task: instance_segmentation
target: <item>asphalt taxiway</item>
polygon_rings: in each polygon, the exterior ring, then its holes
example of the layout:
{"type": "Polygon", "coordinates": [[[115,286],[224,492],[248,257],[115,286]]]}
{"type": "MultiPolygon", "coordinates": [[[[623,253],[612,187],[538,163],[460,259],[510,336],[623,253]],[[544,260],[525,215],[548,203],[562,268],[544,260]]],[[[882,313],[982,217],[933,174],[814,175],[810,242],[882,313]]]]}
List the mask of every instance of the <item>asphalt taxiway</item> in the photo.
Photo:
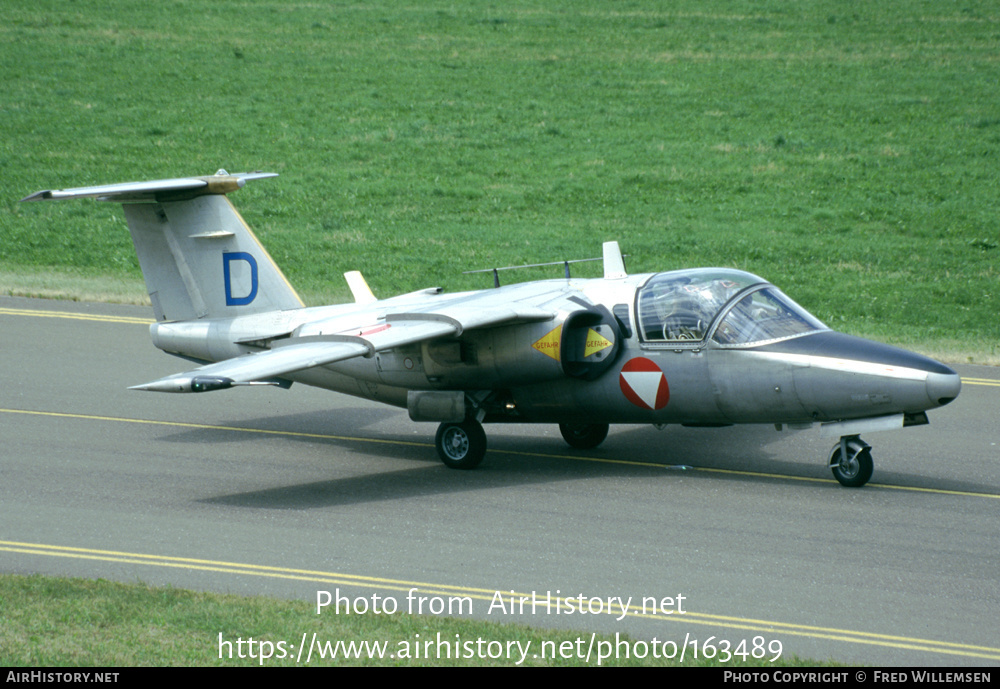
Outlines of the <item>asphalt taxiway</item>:
{"type": "Polygon", "coordinates": [[[965,383],[958,401],[929,413],[931,425],[867,436],[875,458],[875,476],[864,489],[842,489],[823,464],[832,442],[814,431],[777,432],[771,427],[706,429],[619,427],[597,451],[571,451],[552,426],[487,426],[490,449],[479,470],[450,471],[437,460],[432,444],[435,425],[411,423],[404,411],[298,385],[289,390],[246,388],[201,395],[152,394],[125,389],[188,368],[186,363],[153,349],[148,336],[149,308],[0,298],[0,571],[107,578],[238,593],[315,599],[319,590],[340,591],[351,598],[393,597],[401,610],[421,596],[427,606],[466,598],[475,618],[676,641],[779,639],[785,654],[877,665],[997,665],[1000,659],[1000,370],[958,365],[965,383]],[[626,612],[511,611],[513,598],[554,595],[588,600],[633,599],[626,612]],[[641,609],[643,602],[683,596],[683,614],[641,609]]]}

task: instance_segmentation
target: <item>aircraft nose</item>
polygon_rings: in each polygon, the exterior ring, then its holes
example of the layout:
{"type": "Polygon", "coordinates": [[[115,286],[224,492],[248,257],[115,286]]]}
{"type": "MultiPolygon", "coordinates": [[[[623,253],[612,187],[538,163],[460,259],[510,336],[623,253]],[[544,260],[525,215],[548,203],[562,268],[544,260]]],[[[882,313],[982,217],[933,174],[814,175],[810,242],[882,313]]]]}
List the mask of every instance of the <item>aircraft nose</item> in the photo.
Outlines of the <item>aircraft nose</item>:
{"type": "Polygon", "coordinates": [[[948,369],[949,373],[939,372],[934,372],[928,373],[926,384],[927,392],[929,398],[941,406],[948,404],[957,397],[961,389],[961,377],[956,373],[948,369]]]}
{"type": "Polygon", "coordinates": [[[915,413],[949,404],[959,393],[962,384],[959,375],[949,367],[931,358],[891,346],[832,331],[825,331],[761,347],[760,351],[780,353],[798,357],[803,367],[795,369],[795,388],[804,407],[818,418],[845,418],[856,415],[868,405],[867,411],[887,414],[900,412],[915,413]]]}

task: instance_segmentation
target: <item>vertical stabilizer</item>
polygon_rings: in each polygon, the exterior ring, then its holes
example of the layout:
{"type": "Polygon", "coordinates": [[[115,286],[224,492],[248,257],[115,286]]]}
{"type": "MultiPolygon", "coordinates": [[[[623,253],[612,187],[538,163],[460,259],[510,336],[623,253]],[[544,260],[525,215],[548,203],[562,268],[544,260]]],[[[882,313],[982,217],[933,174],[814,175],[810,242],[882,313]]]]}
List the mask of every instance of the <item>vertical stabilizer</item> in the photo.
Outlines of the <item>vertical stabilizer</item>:
{"type": "Polygon", "coordinates": [[[156,316],[158,320],[181,320],[242,315],[303,307],[299,297],[228,199],[222,195],[206,195],[187,200],[148,204],[140,203],[124,203],[125,213],[156,316]]]}
{"type": "Polygon", "coordinates": [[[39,192],[23,200],[39,200],[90,197],[122,203],[157,320],[171,321],[246,315],[277,310],[297,309],[303,306],[300,298],[225,195],[243,186],[247,180],[275,176],[269,173],[230,175],[221,170],[215,176],[188,178],[39,192]]]}

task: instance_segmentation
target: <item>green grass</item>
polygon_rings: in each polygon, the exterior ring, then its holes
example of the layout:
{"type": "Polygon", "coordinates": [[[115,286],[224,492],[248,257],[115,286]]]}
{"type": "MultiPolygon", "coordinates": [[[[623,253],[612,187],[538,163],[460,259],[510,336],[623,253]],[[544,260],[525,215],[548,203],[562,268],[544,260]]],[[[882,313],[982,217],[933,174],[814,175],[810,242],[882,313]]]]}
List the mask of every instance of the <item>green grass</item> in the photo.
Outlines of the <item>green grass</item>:
{"type": "Polygon", "coordinates": [[[602,2],[414,3],[159,2],[8,2],[0,32],[4,92],[0,99],[0,262],[6,292],[25,290],[12,275],[44,269],[133,281],[139,274],[119,208],[90,202],[26,205],[16,199],[39,189],[248,169],[276,170],[283,176],[242,190],[233,198],[290,278],[313,303],[347,298],[341,272],[361,268],[379,295],[436,284],[452,289],[488,287],[488,277],[460,275],[465,269],[599,255],[602,240],[619,239],[634,273],[701,265],[728,265],[763,274],[833,327],[886,340],[957,352],[956,356],[993,357],[1000,339],[998,313],[1000,90],[995,58],[1000,18],[993,2],[805,3],[602,2]]]}
{"type": "MultiPolygon", "coordinates": [[[[0,630],[0,666],[255,666],[279,666],[306,665],[294,659],[303,634],[323,642],[386,642],[388,651],[400,654],[404,643],[413,657],[389,659],[352,658],[318,659],[315,651],[310,665],[405,665],[513,666],[516,662],[495,656],[512,641],[529,650],[524,666],[597,666],[595,650],[589,663],[577,657],[579,638],[589,645],[590,632],[541,630],[513,624],[498,624],[465,619],[403,615],[338,615],[329,611],[317,616],[313,604],[262,597],[242,597],[92,580],[10,575],[0,578],[0,607],[4,618],[0,630]],[[438,635],[450,645],[450,659],[443,648],[428,659],[423,642],[438,635]],[[544,642],[572,657],[532,657],[541,650],[544,642]],[[261,641],[271,656],[261,663],[261,641]],[[255,639],[254,657],[250,657],[249,639],[255,639]],[[465,645],[481,638],[485,644],[465,645]]],[[[769,652],[763,659],[733,660],[725,664],[700,658],[692,661],[689,647],[683,666],[815,666],[817,662],[786,655],[771,665],[769,652]]],[[[619,645],[621,659],[610,658],[600,664],[610,666],[678,666],[682,663],[660,657],[627,658],[619,645]]],[[[675,640],[676,630],[665,629],[660,640],[683,644],[683,633],[675,640]]],[[[619,640],[614,635],[598,635],[598,641],[614,644],[619,640]]],[[[613,646],[605,645],[605,656],[613,646]]]]}

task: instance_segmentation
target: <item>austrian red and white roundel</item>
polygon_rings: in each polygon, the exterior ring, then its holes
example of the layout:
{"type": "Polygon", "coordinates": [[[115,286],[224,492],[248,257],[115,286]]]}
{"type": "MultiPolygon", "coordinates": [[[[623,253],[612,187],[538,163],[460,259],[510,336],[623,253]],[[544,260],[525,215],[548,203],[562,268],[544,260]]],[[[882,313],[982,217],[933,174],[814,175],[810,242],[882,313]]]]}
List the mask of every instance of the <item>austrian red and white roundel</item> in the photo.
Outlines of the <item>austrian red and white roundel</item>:
{"type": "Polygon", "coordinates": [[[629,360],[622,368],[619,381],[621,389],[625,397],[632,403],[644,409],[659,410],[666,406],[669,400],[669,387],[665,376],[656,363],[646,358],[639,357],[629,360]]]}

